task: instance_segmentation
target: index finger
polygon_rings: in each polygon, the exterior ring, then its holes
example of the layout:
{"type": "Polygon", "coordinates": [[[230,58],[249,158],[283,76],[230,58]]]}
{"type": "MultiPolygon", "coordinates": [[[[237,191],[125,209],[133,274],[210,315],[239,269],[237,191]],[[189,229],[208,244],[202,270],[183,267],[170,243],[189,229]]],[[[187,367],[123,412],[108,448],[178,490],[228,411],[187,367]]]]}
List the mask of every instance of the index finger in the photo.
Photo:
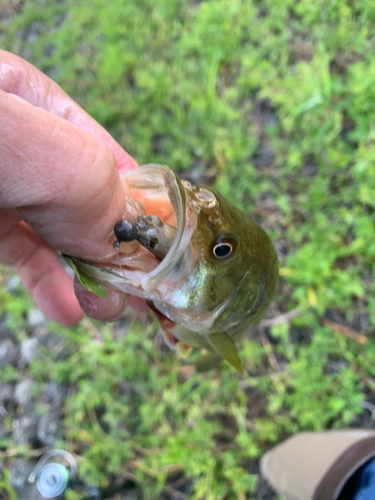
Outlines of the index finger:
{"type": "Polygon", "coordinates": [[[41,108],[66,120],[75,125],[82,130],[89,133],[102,143],[110,148],[115,157],[117,165],[119,171],[130,170],[137,166],[135,160],[112,138],[110,134],[91,117],[75,102],[52,80],[25,60],[15,55],[0,49],[0,90],[17,96],[36,107],[41,108]]]}

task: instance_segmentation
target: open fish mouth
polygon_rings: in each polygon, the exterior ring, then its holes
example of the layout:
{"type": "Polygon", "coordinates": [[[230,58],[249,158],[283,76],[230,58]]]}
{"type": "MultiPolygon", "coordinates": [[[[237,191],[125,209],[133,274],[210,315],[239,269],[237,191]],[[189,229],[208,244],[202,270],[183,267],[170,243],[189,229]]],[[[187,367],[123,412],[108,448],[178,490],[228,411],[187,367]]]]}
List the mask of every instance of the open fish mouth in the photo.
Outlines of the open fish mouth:
{"type": "MultiPolygon", "coordinates": [[[[97,281],[110,287],[145,299],[159,304],[165,315],[170,316],[168,304],[170,297],[186,278],[197,257],[190,243],[197,221],[196,213],[187,199],[184,187],[176,174],[168,166],[149,164],[121,174],[127,192],[126,199],[128,211],[135,221],[124,221],[130,224],[130,231],[140,227],[155,217],[164,225],[169,228],[170,240],[162,256],[148,251],[147,246],[140,244],[135,237],[126,242],[119,242],[115,234],[114,246],[119,251],[110,262],[103,264],[86,261],[70,257],[78,271],[97,281]]],[[[170,308],[175,309],[172,303],[170,308]]]]}
{"type": "MultiPolygon", "coordinates": [[[[152,164],[148,164],[121,175],[138,207],[138,212],[144,212],[145,216],[158,217],[161,222],[167,224],[167,227],[175,227],[174,237],[157,267],[152,271],[144,275],[141,282],[142,289],[146,292],[150,292],[157,287],[160,283],[178,263],[194,228],[187,224],[188,217],[185,191],[177,175],[167,166],[152,164]]],[[[142,217],[143,213],[137,216],[142,217]]]]}

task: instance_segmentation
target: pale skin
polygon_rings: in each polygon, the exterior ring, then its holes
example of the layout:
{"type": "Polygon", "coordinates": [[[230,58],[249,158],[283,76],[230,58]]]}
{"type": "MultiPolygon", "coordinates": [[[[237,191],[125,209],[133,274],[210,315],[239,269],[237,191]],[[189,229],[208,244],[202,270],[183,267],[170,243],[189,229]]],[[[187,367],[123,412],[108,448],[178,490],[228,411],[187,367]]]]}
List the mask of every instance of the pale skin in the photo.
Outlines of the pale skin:
{"type": "MultiPolygon", "coordinates": [[[[105,130],[73,101],[59,86],[29,63],[0,49],[0,264],[11,267],[32,295],[37,306],[51,319],[65,325],[72,325],[78,322],[84,313],[93,318],[109,321],[116,319],[126,307],[129,298],[126,294],[107,289],[108,298],[100,298],[87,291],[77,280],[73,283],[61,265],[56,250],[93,261],[105,261],[116,253],[109,239],[110,233],[116,222],[127,216],[123,185],[118,172],[135,168],[137,164],[105,130]]],[[[134,297],[130,297],[129,304],[142,310],[147,308],[134,297]]]]}

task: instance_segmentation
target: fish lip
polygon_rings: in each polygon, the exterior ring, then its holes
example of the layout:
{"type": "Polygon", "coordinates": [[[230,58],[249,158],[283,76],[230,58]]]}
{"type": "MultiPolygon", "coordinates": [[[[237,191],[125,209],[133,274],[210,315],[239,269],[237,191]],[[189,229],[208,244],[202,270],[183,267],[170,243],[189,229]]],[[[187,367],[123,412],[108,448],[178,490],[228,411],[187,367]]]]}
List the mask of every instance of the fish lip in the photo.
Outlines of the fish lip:
{"type": "Polygon", "coordinates": [[[186,214],[186,199],[185,190],[175,172],[167,166],[156,164],[145,164],[132,171],[126,173],[124,177],[126,181],[141,175],[143,179],[148,175],[156,177],[156,173],[161,173],[162,179],[161,187],[165,187],[168,193],[169,198],[176,215],[177,223],[177,228],[175,237],[165,256],[155,268],[155,269],[147,273],[142,280],[142,287],[146,293],[152,292],[166,277],[170,271],[177,263],[181,254],[180,244],[185,232],[187,219],[186,214]],[[143,172],[138,172],[141,168],[143,172]]]}
{"type": "Polygon", "coordinates": [[[144,271],[140,268],[127,266],[126,258],[130,263],[134,262],[131,254],[120,261],[114,261],[102,264],[81,259],[73,258],[75,263],[80,266],[80,272],[115,289],[134,295],[153,300],[162,298],[157,290],[165,279],[172,276],[171,287],[176,286],[180,277],[187,273],[181,273],[186,263],[185,255],[190,246],[190,240],[196,225],[197,217],[191,204],[187,202],[186,191],[175,172],[165,165],[147,164],[130,171],[121,173],[120,177],[126,186],[129,194],[127,200],[132,205],[133,215],[137,216],[143,209],[141,200],[142,196],[137,197],[136,192],[144,192],[147,198],[147,190],[151,193],[158,190],[166,191],[171,205],[175,213],[177,222],[176,235],[165,257],[150,270],[144,271]]]}
{"type": "MultiPolygon", "coordinates": [[[[180,274],[177,269],[183,268],[186,263],[184,256],[187,250],[191,245],[191,237],[196,227],[197,219],[196,212],[190,201],[189,195],[176,173],[168,166],[156,164],[145,164],[131,171],[122,173],[121,177],[128,186],[131,192],[133,190],[161,189],[166,191],[170,202],[175,213],[177,222],[176,233],[172,244],[164,258],[151,270],[144,273],[141,277],[142,272],[138,273],[137,283],[133,282],[134,286],[139,286],[147,296],[151,296],[167,277],[173,275],[175,279],[180,274]]],[[[119,278],[122,271],[118,271],[119,278]]]]}

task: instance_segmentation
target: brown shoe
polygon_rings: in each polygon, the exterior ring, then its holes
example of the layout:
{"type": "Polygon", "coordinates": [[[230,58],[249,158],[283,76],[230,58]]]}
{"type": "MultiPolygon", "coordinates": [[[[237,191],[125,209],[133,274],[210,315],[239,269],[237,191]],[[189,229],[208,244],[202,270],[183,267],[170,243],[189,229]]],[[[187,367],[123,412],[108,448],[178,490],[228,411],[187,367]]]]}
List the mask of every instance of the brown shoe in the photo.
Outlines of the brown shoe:
{"type": "Polygon", "coordinates": [[[349,478],[358,468],[375,455],[375,431],[354,429],[322,432],[308,432],[296,434],[266,453],[261,460],[261,474],[279,495],[284,495],[287,500],[337,500],[344,485],[349,478]]]}

